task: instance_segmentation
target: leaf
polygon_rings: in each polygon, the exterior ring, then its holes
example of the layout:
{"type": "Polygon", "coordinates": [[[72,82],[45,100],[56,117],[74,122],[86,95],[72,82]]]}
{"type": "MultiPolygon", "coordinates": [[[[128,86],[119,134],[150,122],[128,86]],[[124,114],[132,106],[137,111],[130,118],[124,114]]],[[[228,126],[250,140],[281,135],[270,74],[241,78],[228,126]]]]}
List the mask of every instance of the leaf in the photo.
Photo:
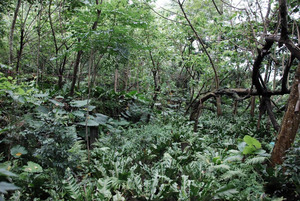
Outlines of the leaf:
{"type": "Polygon", "coordinates": [[[84,117],[85,113],[82,111],[73,111],[72,114],[78,117],[84,117]]]}
{"type": "Polygon", "coordinates": [[[246,162],[246,164],[252,165],[257,164],[263,163],[266,159],[266,157],[254,157],[256,158],[248,159],[246,162]]]}
{"type": "Polygon", "coordinates": [[[16,146],[11,149],[11,155],[16,158],[18,158],[22,155],[23,155],[27,154],[27,150],[23,147],[19,145],[16,146]]]}
{"type": "Polygon", "coordinates": [[[215,194],[214,199],[220,199],[226,197],[232,197],[234,193],[235,194],[240,193],[234,188],[232,188],[234,187],[229,185],[224,187],[223,187],[217,190],[216,195],[215,194]]]}
{"type": "Polygon", "coordinates": [[[90,119],[88,119],[87,123],[86,121],[80,122],[79,121],[78,125],[85,126],[87,125],[88,126],[92,127],[99,126],[99,123],[97,121],[90,119]]]}
{"type": "Polygon", "coordinates": [[[37,106],[35,110],[40,113],[47,114],[50,112],[48,108],[44,106],[38,106],[38,108],[37,106]]]}
{"type": "Polygon", "coordinates": [[[230,179],[234,177],[242,177],[247,176],[241,171],[243,170],[231,170],[229,171],[228,171],[221,176],[222,179],[225,180],[230,179]]]}
{"type": "Polygon", "coordinates": [[[3,168],[0,168],[0,175],[8,176],[9,177],[13,177],[17,176],[17,175],[3,168]]]}
{"type": "Polygon", "coordinates": [[[246,142],[249,146],[253,146],[251,145],[255,146],[256,149],[260,149],[261,147],[261,143],[256,139],[248,135],[246,135],[246,137],[245,135],[243,139],[245,143],[246,142]]]}
{"type": "Polygon", "coordinates": [[[98,113],[96,113],[95,121],[97,122],[101,125],[105,125],[107,122],[109,118],[108,116],[98,113]]]}
{"type": "Polygon", "coordinates": [[[28,163],[27,161],[27,166],[24,166],[24,171],[27,172],[35,173],[39,172],[43,172],[43,168],[38,164],[30,161],[28,163]]]}
{"type": "Polygon", "coordinates": [[[236,161],[241,161],[243,158],[244,157],[240,155],[236,155],[234,156],[230,156],[224,160],[225,162],[230,163],[236,161]]]}
{"type": "Polygon", "coordinates": [[[91,111],[95,109],[97,107],[95,106],[89,105],[88,107],[88,111],[91,111]]]}
{"type": "Polygon", "coordinates": [[[74,101],[70,102],[70,105],[73,107],[82,107],[87,105],[88,101],[89,100],[80,100],[78,101],[74,101]]]}
{"type": "Polygon", "coordinates": [[[119,191],[116,191],[116,195],[113,196],[113,201],[125,201],[125,199],[119,191]]]}
{"type": "Polygon", "coordinates": [[[246,142],[242,142],[238,144],[238,150],[242,152],[246,146],[247,145],[246,142]]]}
{"type": "Polygon", "coordinates": [[[16,190],[20,189],[20,188],[11,183],[4,182],[0,182],[0,193],[2,193],[6,194],[8,190],[9,191],[16,190]]]}
{"type": "Polygon", "coordinates": [[[42,94],[44,93],[40,94],[35,94],[34,97],[38,98],[42,98],[47,97],[50,95],[47,93],[42,94]]]}
{"type": "Polygon", "coordinates": [[[246,146],[243,151],[242,153],[245,154],[245,155],[254,153],[256,149],[254,148],[256,147],[250,146],[246,146]]]}
{"type": "Polygon", "coordinates": [[[230,168],[230,166],[223,164],[219,164],[221,165],[212,166],[211,169],[214,170],[222,169],[229,170],[230,168]]]}
{"type": "Polygon", "coordinates": [[[63,103],[59,102],[54,99],[49,99],[50,103],[51,102],[56,106],[64,107],[63,106],[65,105],[63,103]]]}

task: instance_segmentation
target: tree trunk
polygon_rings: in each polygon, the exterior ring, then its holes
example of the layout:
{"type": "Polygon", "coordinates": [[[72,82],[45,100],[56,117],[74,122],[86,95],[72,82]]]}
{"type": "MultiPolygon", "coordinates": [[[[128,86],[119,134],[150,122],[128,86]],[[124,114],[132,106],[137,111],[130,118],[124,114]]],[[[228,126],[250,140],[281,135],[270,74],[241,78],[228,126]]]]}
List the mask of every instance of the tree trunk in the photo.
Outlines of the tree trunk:
{"type": "Polygon", "coordinates": [[[73,96],[74,94],[75,87],[77,76],[77,74],[80,62],[81,56],[83,52],[82,50],[81,50],[77,52],[76,62],[75,62],[73,71],[73,75],[72,82],[70,90],[70,96],[73,96]]]}
{"type": "Polygon", "coordinates": [[[237,114],[238,102],[239,101],[235,100],[233,106],[233,115],[235,116],[237,114]]]}
{"type": "Polygon", "coordinates": [[[22,25],[21,32],[20,41],[19,45],[19,49],[17,58],[16,71],[17,76],[19,73],[20,64],[23,51],[24,45],[24,36],[25,38],[24,33],[25,31],[24,30],[22,25]]]}
{"type": "Polygon", "coordinates": [[[93,126],[95,127],[89,127],[90,133],[89,147],[92,149],[93,147],[93,145],[97,140],[99,136],[98,135],[99,131],[99,127],[97,126],[93,126]]]}
{"type": "Polygon", "coordinates": [[[277,137],[276,143],[271,156],[271,163],[274,167],[277,164],[282,164],[284,160],[284,158],[286,151],[290,148],[292,143],[293,143],[299,126],[300,121],[299,104],[300,106],[299,92],[300,84],[299,86],[300,80],[300,64],[299,64],[296,72],[295,77],[293,84],[288,102],[288,107],[286,112],[282,121],[281,128],[277,137]],[[297,104],[298,108],[295,108],[297,104]]]}
{"type": "Polygon", "coordinates": [[[64,62],[59,65],[61,65],[58,70],[58,85],[59,89],[62,89],[63,85],[63,75],[65,67],[67,60],[67,55],[65,55],[63,61],[64,62]]]}
{"type": "Polygon", "coordinates": [[[36,82],[36,86],[38,86],[40,73],[39,74],[40,56],[40,50],[41,34],[41,22],[42,6],[38,14],[37,29],[38,38],[37,51],[37,56],[36,61],[37,69],[36,74],[37,72],[36,77],[37,77],[36,82]]]}
{"type": "Polygon", "coordinates": [[[114,75],[114,92],[117,92],[118,86],[118,70],[116,67],[114,75]]]}
{"type": "Polygon", "coordinates": [[[9,65],[11,65],[13,60],[13,39],[15,27],[16,22],[19,10],[21,4],[21,0],[18,0],[15,10],[13,19],[10,31],[9,40],[9,48],[10,52],[8,53],[10,53],[9,58],[9,65]]]}
{"type": "Polygon", "coordinates": [[[250,113],[251,117],[254,117],[255,111],[255,105],[256,107],[255,102],[256,97],[254,96],[252,96],[251,99],[251,108],[250,113]]]}
{"type": "Polygon", "coordinates": [[[221,101],[221,96],[217,96],[216,98],[217,112],[217,116],[222,116],[221,101]]]}
{"type": "MultiPolygon", "coordinates": [[[[76,83],[77,75],[80,62],[82,54],[83,54],[83,51],[81,50],[80,49],[77,53],[76,61],[74,66],[72,82],[70,90],[70,96],[73,96],[76,83]]],[[[97,28],[98,23],[101,13],[102,10],[97,9],[97,17],[95,21],[92,26],[92,30],[96,30],[97,28]]],[[[96,5],[99,5],[99,0],[96,0],[96,5]]],[[[103,0],[101,0],[100,4],[102,4],[103,0]]],[[[78,39],[78,42],[80,42],[80,39],[78,39]]]]}

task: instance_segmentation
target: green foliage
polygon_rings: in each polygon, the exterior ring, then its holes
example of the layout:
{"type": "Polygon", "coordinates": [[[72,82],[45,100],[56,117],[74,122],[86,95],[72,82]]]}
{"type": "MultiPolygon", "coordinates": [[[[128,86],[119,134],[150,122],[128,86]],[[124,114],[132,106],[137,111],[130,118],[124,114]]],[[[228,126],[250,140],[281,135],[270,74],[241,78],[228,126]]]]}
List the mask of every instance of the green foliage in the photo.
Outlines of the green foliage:
{"type": "Polygon", "coordinates": [[[245,146],[243,150],[243,154],[247,155],[248,154],[253,154],[253,153],[261,148],[261,143],[257,140],[254,138],[250,136],[247,135],[243,138],[244,142],[248,145],[246,146],[245,146]]]}
{"type": "Polygon", "coordinates": [[[170,199],[179,200],[194,199],[199,200],[222,199],[226,200],[232,198],[237,200],[250,199],[249,196],[254,199],[259,198],[264,193],[262,180],[259,175],[255,170],[265,159],[265,157],[250,157],[245,163],[241,160],[234,162],[226,159],[231,156],[231,150],[225,151],[228,146],[225,142],[219,140],[219,143],[214,143],[214,138],[221,135],[217,135],[198,133],[193,133],[191,127],[179,125],[174,120],[164,126],[155,121],[155,125],[147,125],[140,128],[133,128],[119,134],[107,135],[103,135],[92,152],[92,159],[93,163],[90,167],[91,173],[100,183],[99,198],[107,200],[111,199],[114,193],[123,192],[122,195],[126,199],[135,198],[141,200],[159,200],[170,199]],[[122,135],[119,137],[114,135],[122,135]]]}
{"type": "Polygon", "coordinates": [[[27,172],[33,173],[42,172],[43,170],[43,169],[39,164],[29,161],[28,163],[27,161],[27,166],[24,166],[24,171],[27,172]]]}
{"type": "Polygon", "coordinates": [[[10,180],[7,178],[12,177],[16,177],[17,175],[7,170],[7,169],[4,164],[0,163],[0,199],[1,201],[4,200],[3,195],[8,193],[8,191],[14,191],[19,189],[21,189],[12,183],[8,182],[10,180]]]}
{"type": "MultiPolygon", "coordinates": [[[[261,119],[261,128],[257,129],[256,118],[246,117],[246,99],[233,94],[238,108],[236,118],[232,114],[232,97],[222,97],[223,117],[215,117],[215,100],[203,101],[203,111],[196,126],[199,131],[193,132],[193,122],[188,121],[183,112],[190,103],[215,90],[215,77],[208,58],[186,21],[175,0],[168,9],[155,8],[152,0],[89,1],[85,0],[43,1],[22,0],[12,39],[8,33],[12,24],[16,1],[2,0],[0,6],[0,122],[0,184],[0,199],[18,200],[175,200],[271,200],[281,196],[290,200],[289,194],[299,199],[299,155],[297,145],[288,152],[285,163],[274,170],[266,167],[272,148],[274,129],[270,128],[266,119],[261,119]],[[100,131],[92,134],[99,137],[88,154],[86,145],[90,145],[91,131],[100,131]],[[76,79],[75,95],[70,98],[70,85],[76,79]],[[283,188],[268,188],[271,183],[283,188]],[[74,69],[75,63],[79,63],[79,69],[74,69]],[[12,52],[8,49],[12,43],[12,52]],[[15,72],[16,64],[19,71],[15,72]]],[[[275,1],[265,2],[241,1],[240,6],[249,5],[244,9],[230,8],[220,1],[192,0],[184,2],[184,9],[216,67],[220,82],[220,88],[250,88],[252,81],[249,73],[255,57],[255,50],[260,48],[267,33],[276,29],[278,22],[274,17],[264,18],[260,14],[269,7],[275,17],[279,6],[275,1]]],[[[269,89],[279,89],[278,76],[283,74],[283,69],[278,64],[285,64],[288,56],[281,58],[279,54],[288,50],[283,46],[280,50],[272,47],[259,71],[265,74],[265,80],[260,80],[269,89]],[[269,79],[274,74],[274,83],[269,79]]],[[[292,40],[296,40],[296,27],[293,21],[299,8],[296,0],[289,0],[288,29],[292,40]]],[[[287,96],[280,101],[275,99],[276,108],[286,105],[287,96]]],[[[275,117],[279,119],[282,113],[278,112],[275,117]]]]}
{"type": "Polygon", "coordinates": [[[28,153],[25,148],[19,145],[16,146],[11,149],[11,155],[16,158],[20,158],[19,157],[28,153]]]}

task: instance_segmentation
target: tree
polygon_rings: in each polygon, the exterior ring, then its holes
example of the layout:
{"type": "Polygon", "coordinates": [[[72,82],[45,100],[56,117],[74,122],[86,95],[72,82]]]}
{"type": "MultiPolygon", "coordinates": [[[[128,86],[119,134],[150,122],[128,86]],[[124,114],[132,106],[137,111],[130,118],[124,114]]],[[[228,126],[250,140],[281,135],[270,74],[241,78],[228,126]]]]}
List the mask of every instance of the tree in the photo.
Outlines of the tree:
{"type": "MultiPolygon", "coordinates": [[[[300,103],[299,99],[300,93],[300,65],[299,63],[296,72],[295,77],[288,102],[287,106],[287,110],[282,121],[281,127],[277,137],[276,143],[272,152],[271,161],[272,165],[280,164],[284,161],[284,157],[286,152],[291,146],[294,141],[296,135],[299,127],[300,121],[300,113],[299,115],[300,107],[300,103]]],[[[289,38],[288,33],[288,24],[287,17],[288,19],[287,9],[287,5],[286,0],[279,0],[279,7],[281,22],[281,34],[280,38],[273,38],[279,43],[283,43],[290,50],[291,54],[295,57],[300,61],[300,50],[289,38]]],[[[300,39],[298,35],[298,42],[300,39]]]]}
{"type": "Polygon", "coordinates": [[[9,54],[10,52],[9,57],[9,65],[11,65],[13,60],[13,40],[15,28],[16,23],[18,15],[19,9],[21,5],[21,0],[18,0],[15,8],[14,15],[10,30],[9,39],[9,54]]]}

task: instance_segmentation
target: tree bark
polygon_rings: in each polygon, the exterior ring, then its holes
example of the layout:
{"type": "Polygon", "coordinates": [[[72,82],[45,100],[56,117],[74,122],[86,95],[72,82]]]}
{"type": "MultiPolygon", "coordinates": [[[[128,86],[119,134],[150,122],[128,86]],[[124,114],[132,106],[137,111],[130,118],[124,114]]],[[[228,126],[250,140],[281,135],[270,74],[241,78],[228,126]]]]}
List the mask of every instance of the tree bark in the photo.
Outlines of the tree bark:
{"type": "Polygon", "coordinates": [[[9,59],[9,65],[11,65],[13,60],[13,39],[15,27],[16,22],[19,10],[21,4],[21,0],[18,0],[15,10],[13,19],[10,31],[9,40],[9,48],[10,52],[9,59]]]}
{"type": "MultiPolygon", "coordinates": [[[[215,89],[218,90],[219,90],[219,85],[220,83],[217,68],[212,58],[208,52],[203,40],[202,39],[199,35],[195,28],[192,24],[187,15],[183,7],[184,0],[181,4],[180,0],[177,0],[178,4],[184,16],[184,17],[188,23],[188,24],[192,30],[195,36],[201,45],[204,52],[207,56],[214,72],[215,78],[215,89]]],[[[217,115],[220,116],[222,115],[221,104],[221,98],[220,96],[216,96],[216,97],[217,115]]]]}
{"type": "MultiPolygon", "coordinates": [[[[70,90],[70,96],[73,96],[75,88],[77,76],[79,66],[82,54],[83,54],[83,51],[81,50],[80,49],[77,53],[76,61],[74,66],[72,82],[70,90]]],[[[97,9],[97,17],[95,21],[92,26],[92,30],[96,30],[98,25],[98,23],[101,13],[102,10],[97,9]]],[[[99,0],[96,0],[96,5],[99,5],[99,0]]],[[[103,1],[103,0],[101,0],[100,3],[101,5],[103,1]]],[[[80,43],[80,39],[78,39],[79,41],[80,43]]]]}
{"type": "Polygon", "coordinates": [[[24,46],[24,31],[25,33],[23,26],[21,29],[21,33],[19,45],[19,49],[17,57],[16,72],[18,76],[19,72],[19,71],[21,59],[24,46]]]}
{"type": "Polygon", "coordinates": [[[77,52],[76,61],[74,65],[73,72],[72,82],[70,90],[70,96],[73,96],[74,95],[75,85],[76,83],[78,70],[80,62],[81,56],[83,52],[84,51],[80,50],[77,52]]]}
{"type": "Polygon", "coordinates": [[[284,160],[284,157],[286,152],[291,146],[291,145],[294,141],[297,132],[299,127],[300,119],[300,115],[299,111],[295,111],[296,104],[300,104],[296,102],[300,100],[299,95],[299,86],[298,86],[300,82],[300,64],[299,64],[296,72],[295,77],[290,95],[288,102],[288,107],[283,119],[279,134],[278,134],[274,149],[273,149],[271,157],[271,163],[274,167],[277,164],[282,164],[284,160]]]}
{"type": "Polygon", "coordinates": [[[118,70],[116,67],[114,75],[114,92],[116,93],[118,89],[118,70]]]}
{"type": "Polygon", "coordinates": [[[255,102],[256,97],[254,96],[252,96],[251,99],[251,108],[250,113],[251,117],[254,117],[255,111],[255,105],[256,107],[255,102]]]}

